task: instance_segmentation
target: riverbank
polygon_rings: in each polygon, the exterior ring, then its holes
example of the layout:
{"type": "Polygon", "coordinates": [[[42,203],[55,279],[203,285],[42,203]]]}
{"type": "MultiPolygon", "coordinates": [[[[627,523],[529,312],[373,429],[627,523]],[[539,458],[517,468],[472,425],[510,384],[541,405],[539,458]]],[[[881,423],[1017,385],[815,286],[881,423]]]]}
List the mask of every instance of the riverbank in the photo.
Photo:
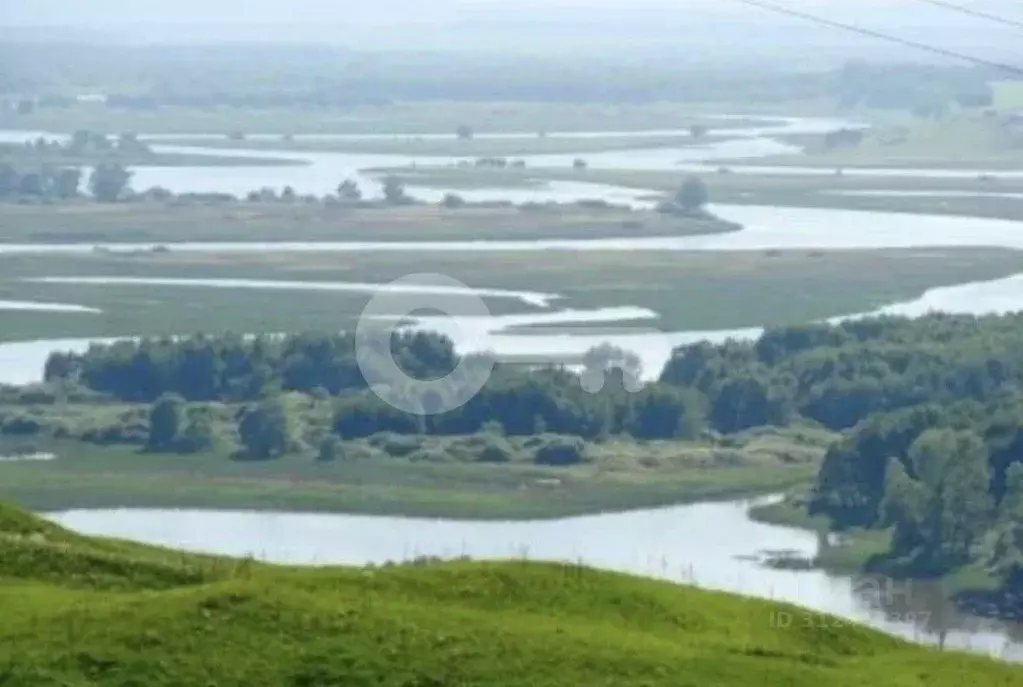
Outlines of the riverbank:
{"type": "MultiPolygon", "coordinates": [[[[826,517],[808,515],[805,492],[796,489],[784,499],[773,503],[754,506],[748,514],[756,522],[813,531],[822,537],[822,544],[813,560],[793,561],[779,560],[774,563],[781,566],[793,565],[802,569],[819,569],[829,573],[849,575],[892,574],[891,569],[878,563],[890,549],[892,531],[855,529],[829,535],[830,524],[826,517]]],[[[970,566],[937,578],[928,578],[928,582],[937,583],[944,597],[955,603],[962,612],[981,617],[1014,622],[1023,621],[1023,599],[1009,591],[999,589],[999,582],[991,573],[978,566],[970,566]]]]}
{"type": "Polygon", "coordinates": [[[450,167],[384,168],[373,170],[374,174],[393,174],[409,184],[427,188],[464,189],[483,187],[534,188],[549,182],[585,182],[648,191],[651,201],[669,197],[677,192],[685,175],[694,175],[704,180],[712,204],[769,206],[995,218],[1014,220],[1023,219],[1023,180],[1019,176],[1023,162],[1009,175],[978,168],[971,174],[968,169],[957,172],[958,176],[942,175],[953,170],[944,166],[931,171],[921,169],[919,175],[901,174],[833,173],[822,167],[814,174],[812,166],[773,169],[760,159],[746,161],[751,167],[737,168],[716,162],[702,169],[674,171],[588,169],[575,170],[546,167],[500,170],[450,167]]]}

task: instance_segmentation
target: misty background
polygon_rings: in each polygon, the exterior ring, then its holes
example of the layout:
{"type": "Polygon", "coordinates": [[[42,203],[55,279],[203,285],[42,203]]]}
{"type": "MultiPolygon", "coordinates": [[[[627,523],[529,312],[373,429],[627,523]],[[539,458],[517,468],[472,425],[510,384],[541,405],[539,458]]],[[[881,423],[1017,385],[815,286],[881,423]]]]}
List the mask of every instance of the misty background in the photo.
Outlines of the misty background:
{"type": "MultiPolygon", "coordinates": [[[[470,51],[531,56],[555,55],[622,60],[672,58],[683,64],[760,65],[764,59],[793,61],[784,68],[826,68],[850,58],[937,60],[935,56],[727,0],[441,0],[425,3],[409,0],[379,0],[368,4],[320,0],[295,0],[285,3],[268,0],[181,0],[171,3],[143,3],[118,0],[9,0],[0,4],[0,24],[8,41],[53,41],[150,44],[211,43],[261,43],[318,45],[359,50],[416,51],[470,51]]],[[[1011,60],[1019,55],[1020,30],[909,0],[776,0],[779,5],[989,59],[1011,60]]],[[[961,0],[962,5],[1023,21],[1023,6],[1013,0],[961,0]]]]}

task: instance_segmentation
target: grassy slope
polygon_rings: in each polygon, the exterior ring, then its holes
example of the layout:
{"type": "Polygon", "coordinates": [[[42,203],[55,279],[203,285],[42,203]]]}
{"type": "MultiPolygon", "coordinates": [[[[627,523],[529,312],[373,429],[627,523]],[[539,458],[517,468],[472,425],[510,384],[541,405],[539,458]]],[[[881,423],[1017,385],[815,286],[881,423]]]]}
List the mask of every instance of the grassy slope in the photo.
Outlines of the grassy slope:
{"type": "Polygon", "coordinates": [[[177,685],[453,687],[467,685],[570,685],[721,686],[771,685],[852,687],[883,684],[898,687],[976,684],[1023,685],[1022,669],[978,657],[938,653],[834,620],[811,628],[797,622],[784,630],[771,621],[781,611],[800,613],[791,607],[574,567],[526,563],[454,563],[424,567],[301,570],[204,558],[75,535],[0,505],[0,602],[5,618],[0,627],[0,680],[6,687],[177,685]]]}

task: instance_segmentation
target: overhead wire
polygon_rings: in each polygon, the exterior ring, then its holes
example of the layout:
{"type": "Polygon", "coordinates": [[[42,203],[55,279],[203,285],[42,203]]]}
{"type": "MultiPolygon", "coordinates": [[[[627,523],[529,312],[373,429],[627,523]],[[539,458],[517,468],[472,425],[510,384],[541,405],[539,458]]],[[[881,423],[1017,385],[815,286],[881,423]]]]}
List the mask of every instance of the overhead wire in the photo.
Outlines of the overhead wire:
{"type": "Polygon", "coordinates": [[[732,0],[735,2],[798,18],[818,24],[865,36],[946,57],[996,69],[1023,77],[1023,68],[1014,65],[978,57],[952,50],[896,36],[886,33],[830,19],[763,0],[732,0]]]}
{"type": "Polygon", "coordinates": [[[916,0],[917,2],[948,10],[977,18],[983,19],[1019,29],[1023,29],[1023,21],[1016,20],[993,14],[968,7],[944,0],[916,0]]]}

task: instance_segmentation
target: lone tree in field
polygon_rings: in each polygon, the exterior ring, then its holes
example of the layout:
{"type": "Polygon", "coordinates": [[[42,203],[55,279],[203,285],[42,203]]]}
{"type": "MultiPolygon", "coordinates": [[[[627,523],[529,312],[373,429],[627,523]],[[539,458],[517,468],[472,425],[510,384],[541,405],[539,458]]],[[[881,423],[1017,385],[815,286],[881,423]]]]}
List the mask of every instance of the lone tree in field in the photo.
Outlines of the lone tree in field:
{"type": "Polygon", "coordinates": [[[689,128],[691,138],[699,140],[704,138],[707,134],[708,130],[706,126],[701,124],[692,124],[689,128]]]}
{"type": "Polygon", "coordinates": [[[337,188],[337,196],[343,200],[350,201],[358,201],[362,199],[362,192],[357,183],[352,179],[345,179],[337,188]]]}
{"type": "Polygon", "coordinates": [[[132,173],[119,164],[100,164],[93,170],[89,182],[90,190],[97,201],[104,202],[117,202],[128,190],[132,173]]]}
{"type": "Polygon", "coordinates": [[[404,184],[399,177],[389,176],[382,181],[382,187],[385,203],[392,205],[401,205],[409,203],[410,199],[406,193],[404,184]]]}
{"type": "Polygon", "coordinates": [[[694,177],[690,177],[684,182],[675,196],[674,201],[676,206],[681,210],[685,212],[692,212],[703,208],[708,203],[708,192],[706,186],[701,179],[694,177]]]}
{"type": "Polygon", "coordinates": [[[474,130],[469,125],[461,124],[456,130],[456,135],[459,140],[466,140],[464,141],[472,140],[474,136],[474,130]]]}
{"type": "Polygon", "coordinates": [[[246,410],[238,426],[239,437],[249,457],[258,460],[263,460],[286,454],[292,442],[291,425],[287,409],[279,398],[270,398],[246,410]]]}
{"type": "Polygon", "coordinates": [[[186,410],[186,403],[184,398],[179,395],[167,393],[163,395],[152,405],[149,416],[150,429],[146,447],[153,451],[164,451],[172,449],[175,445],[184,422],[186,410]]]}

